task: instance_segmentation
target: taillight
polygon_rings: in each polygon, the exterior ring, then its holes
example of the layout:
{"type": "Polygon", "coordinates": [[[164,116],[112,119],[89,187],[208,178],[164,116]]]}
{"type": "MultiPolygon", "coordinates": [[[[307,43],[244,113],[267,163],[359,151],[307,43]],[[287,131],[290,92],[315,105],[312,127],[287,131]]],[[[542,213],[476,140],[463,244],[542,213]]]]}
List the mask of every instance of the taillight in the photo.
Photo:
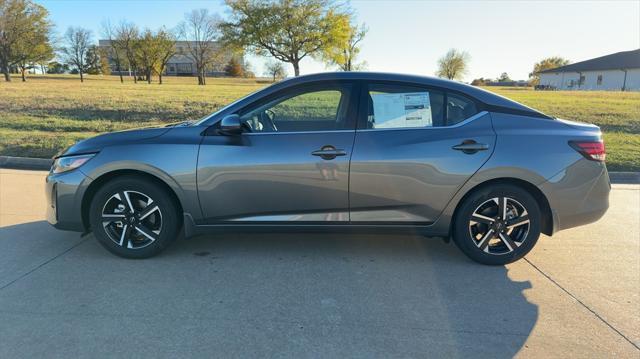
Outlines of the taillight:
{"type": "Polygon", "coordinates": [[[580,153],[586,158],[590,160],[604,162],[606,157],[606,152],[604,143],[601,139],[601,141],[569,141],[570,146],[580,153]]]}

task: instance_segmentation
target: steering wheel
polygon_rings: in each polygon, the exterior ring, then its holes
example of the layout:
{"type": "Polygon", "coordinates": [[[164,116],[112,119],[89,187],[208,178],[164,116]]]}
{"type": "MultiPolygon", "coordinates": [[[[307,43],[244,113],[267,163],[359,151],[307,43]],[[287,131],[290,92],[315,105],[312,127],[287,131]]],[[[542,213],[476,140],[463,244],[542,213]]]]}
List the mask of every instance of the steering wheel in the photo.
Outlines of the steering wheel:
{"type": "Polygon", "coordinates": [[[269,128],[270,132],[277,132],[278,130],[274,120],[276,116],[275,112],[269,109],[265,109],[261,114],[261,120],[260,122],[264,124],[269,128]]]}

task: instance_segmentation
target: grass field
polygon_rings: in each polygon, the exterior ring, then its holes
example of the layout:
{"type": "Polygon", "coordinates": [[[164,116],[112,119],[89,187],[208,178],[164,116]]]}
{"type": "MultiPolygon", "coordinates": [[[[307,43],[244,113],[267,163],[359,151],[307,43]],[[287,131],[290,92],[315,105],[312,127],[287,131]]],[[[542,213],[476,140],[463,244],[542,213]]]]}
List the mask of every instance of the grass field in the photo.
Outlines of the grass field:
{"type": "MultiPolygon", "coordinates": [[[[245,79],[208,79],[208,86],[196,86],[194,78],[167,78],[164,85],[127,82],[120,84],[117,77],[89,76],[82,85],[75,76],[50,76],[30,77],[24,84],[16,77],[12,83],[0,82],[0,155],[39,157],[50,157],[58,151],[74,142],[100,133],[168,122],[199,118],[250,92],[266,86],[266,82],[245,79]]],[[[608,166],[610,170],[640,171],[640,93],[600,92],[539,92],[521,88],[494,88],[488,89],[554,116],[571,120],[594,123],[603,128],[608,154],[608,166]]]]}

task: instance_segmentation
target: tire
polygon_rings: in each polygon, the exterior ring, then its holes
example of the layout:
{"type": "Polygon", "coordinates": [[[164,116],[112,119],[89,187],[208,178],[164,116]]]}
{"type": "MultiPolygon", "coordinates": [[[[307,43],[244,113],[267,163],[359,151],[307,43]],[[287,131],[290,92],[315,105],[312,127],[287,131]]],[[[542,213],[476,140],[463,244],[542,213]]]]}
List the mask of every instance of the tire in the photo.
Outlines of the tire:
{"type": "Polygon", "coordinates": [[[109,181],[96,191],[91,203],[89,216],[90,224],[94,235],[107,250],[121,257],[138,259],[151,257],[159,253],[174,241],[178,234],[180,226],[178,207],[169,193],[162,187],[153,181],[133,176],[122,176],[109,181]],[[129,209],[133,205],[133,214],[129,209]]]}
{"type": "Polygon", "coordinates": [[[541,223],[541,211],[536,199],[527,191],[517,186],[505,184],[487,186],[471,193],[462,203],[455,216],[453,226],[453,237],[454,241],[464,254],[476,262],[489,265],[502,265],[514,262],[525,256],[535,245],[540,235],[541,223]]]}

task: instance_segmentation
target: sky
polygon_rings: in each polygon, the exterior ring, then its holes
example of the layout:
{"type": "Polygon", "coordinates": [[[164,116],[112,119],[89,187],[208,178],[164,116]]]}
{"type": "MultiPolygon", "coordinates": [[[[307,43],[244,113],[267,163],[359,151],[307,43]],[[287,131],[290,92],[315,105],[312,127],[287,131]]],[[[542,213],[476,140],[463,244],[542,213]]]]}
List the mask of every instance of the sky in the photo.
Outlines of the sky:
{"type": "MultiPolygon", "coordinates": [[[[560,56],[576,62],[616,52],[640,48],[640,0],[618,1],[426,1],[354,0],[350,2],[360,23],[365,22],[369,30],[362,44],[360,59],[368,62],[367,70],[425,75],[435,75],[438,59],[451,48],[467,51],[470,56],[469,70],[464,79],[468,82],[477,77],[496,78],[505,71],[513,79],[527,79],[536,61],[549,56],[560,56]]],[[[100,24],[107,19],[116,24],[122,20],[134,22],[141,28],[175,27],[184,17],[185,13],[193,9],[206,8],[224,18],[230,13],[222,1],[116,0],[108,1],[84,0],[35,0],[47,8],[59,34],[63,33],[69,26],[79,26],[92,30],[96,43],[100,33],[100,24]]],[[[306,74],[333,70],[312,59],[305,59],[301,64],[301,73],[306,74]]],[[[257,75],[262,75],[265,58],[249,55],[248,59],[257,75]]],[[[286,63],[289,75],[293,74],[292,68],[286,63]]]]}

